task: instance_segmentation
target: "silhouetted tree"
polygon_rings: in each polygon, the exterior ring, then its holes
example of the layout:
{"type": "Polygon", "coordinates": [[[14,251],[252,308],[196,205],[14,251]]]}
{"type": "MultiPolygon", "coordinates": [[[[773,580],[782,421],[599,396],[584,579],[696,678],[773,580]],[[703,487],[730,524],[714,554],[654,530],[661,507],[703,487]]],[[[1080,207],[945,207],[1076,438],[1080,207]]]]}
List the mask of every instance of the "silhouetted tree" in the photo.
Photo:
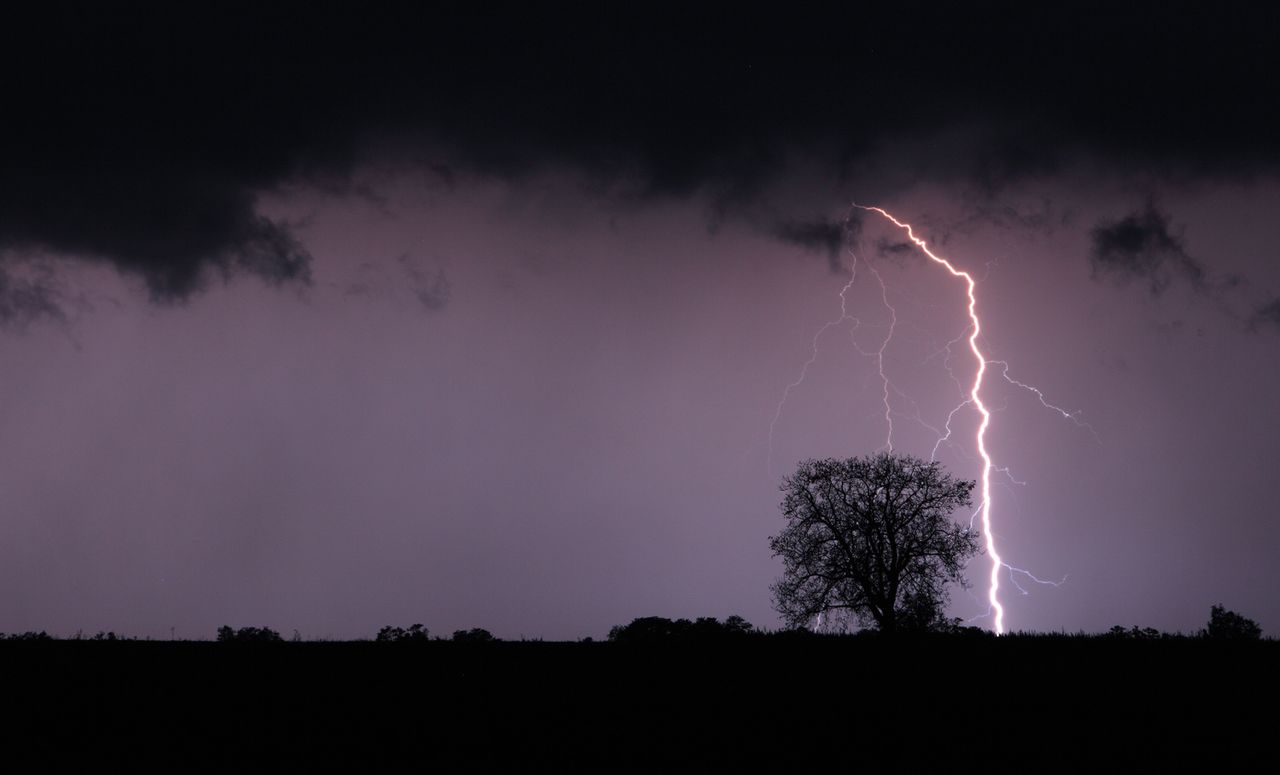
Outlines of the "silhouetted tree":
{"type": "Polygon", "coordinates": [[[1211,638],[1237,640],[1256,640],[1261,638],[1261,628],[1257,623],[1233,611],[1228,610],[1219,604],[1211,606],[1211,615],[1206,629],[1203,634],[1211,638]]]}
{"type": "Polygon", "coordinates": [[[739,615],[731,615],[724,620],[723,628],[727,633],[736,634],[746,634],[751,632],[755,629],[752,624],[739,615]]]}
{"type": "Polygon", "coordinates": [[[713,617],[700,617],[696,620],[680,619],[674,621],[661,617],[643,617],[635,619],[628,625],[612,627],[608,635],[609,641],[638,643],[657,642],[679,642],[702,641],[745,635],[754,631],[753,626],[740,616],[731,616],[722,623],[713,617]]]}
{"type": "Polygon", "coordinates": [[[949,518],[956,509],[969,506],[974,482],[953,479],[937,464],[906,455],[882,453],[862,458],[808,460],[801,463],[795,473],[784,478],[782,510],[788,526],[770,541],[771,550],[784,561],[784,575],[773,584],[776,609],[791,627],[807,626],[820,614],[843,623],[850,620],[885,631],[950,629],[955,625],[944,618],[948,582],[964,582],[961,573],[967,560],[979,550],[976,531],[949,518]]]}
{"type": "Polygon", "coordinates": [[[15,641],[44,642],[56,640],[44,630],[38,632],[32,631],[28,631],[21,633],[15,633],[11,634],[6,637],[0,635],[0,639],[15,641]]]}
{"type": "Polygon", "coordinates": [[[1157,630],[1149,627],[1141,628],[1135,625],[1128,629],[1120,625],[1115,625],[1106,633],[1110,637],[1119,639],[1142,640],[1156,640],[1167,636],[1157,630]]]}
{"type": "Polygon", "coordinates": [[[627,625],[618,625],[611,628],[607,638],[611,641],[630,642],[640,642],[664,640],[671,637],[676,631],[676,624],[669,619],[662,617],[638,617],[627,625]]]}
{"type": "Polygon", "coordinates": [[[386,626],[380,629],[375,638],[375,642],[427,642],[429,638],[429,631],[422,623],[415,623],[407,629],[398,627],[386,626]]]}
{"type": "Polygon", "coordinates": [[[283,642],[283,639],[278,632],[266,627],[245,627],[237,630],[225,625],[217,629],[217,642],[234,643],[274,643],[283,642]]]}
{"type": "Polygon", "coordinates": [[[467,630],[458,630],[453,632],[452,637],[452,641],[466,643],[489,643],[497,640],[490,632],[482,628],[474,628],[467,630]]]}

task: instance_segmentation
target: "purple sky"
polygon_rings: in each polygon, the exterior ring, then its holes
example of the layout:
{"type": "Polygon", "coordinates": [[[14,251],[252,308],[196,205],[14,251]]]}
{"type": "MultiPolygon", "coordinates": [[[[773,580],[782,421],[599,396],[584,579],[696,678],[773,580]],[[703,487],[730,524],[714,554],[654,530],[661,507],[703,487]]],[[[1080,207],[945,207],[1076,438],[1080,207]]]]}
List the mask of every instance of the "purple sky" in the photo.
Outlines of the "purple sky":
{"type": "MultiPolygon", "coordinates": [[[[291,191],[261,205],[291,223],[314,258],[311,287],[278,289],[238,278],[168,308],[148,304],[136,282],[67,261],[57,269],[67,295],[79,299],[66,323],[41,322],[4,335],[0,621],[6,629],[208,635],[219,623],[261,623],[318,637],[367,636],[385,623],[423,622],[436,631],[483,625],[502,637],[594,637],[635,616],[741,615],[774,626],[767,584],[780,572],[765,543],[781,526],[776,482],[800,457],[867,454],[884,443],[886,432],[875,364],[852,349],[849,327],[828,331],[803,384],[792,390],[775,427],[773,471],[767,469],[768,430],[780,397],[809,356],[813,332],[839,312],[837,293],[848,276],[832,272],[825,257],[784,244],[737,218],[710,228],[705,198],[636,205],[588,191],[567,171],[513,183],[467,175],[445,191],[421,175],[364,172],[379,199],[291,191]]],[[[1010,629],[1097,630],[1119,623],[1191,631],[1220,600],[1270,625],[1280,619],[1277,521],[1268,496],[1276,427],[1277,331],[1254,330],[1235,316],[1259,289],[1280,287],[1272,265],[1276,184],[1202,186],[1164,192],[1159,205],[1181,232],[1187,252],[1213,273],[1249,276],[1250,288],[1209,294],[1177,282],[1160,295],[1090,277],[1090,227],[1142,207],[1143,199],[1120,179],[1033,179],[982,205],[1040,218],[1034,227],[982,216],[961,188],[921,184],[878,199],[874,182],[824,187],[822,180],[791,181],[838,219],[850,198],[880,202],[919,225],[943,255],[982,276],[979,294],[988,350],[1094,428],[1098,438],[993,378],[991,450],[1025,486],[997,477],[995,523],[1008,562],[1063,585],[1004,589],[1010,629]]],[[[960,286],[914,255],[881,254],[874,242],[900,237],[870,220],[849,248],[881,269],[900,319],[885,366],[908,400],[894,394],[896,447],[927,456],[935,438],[913,416],[939,428],[959,394],[936,353],[965,326],[960,286]]],[[[888,317],[868,274],[848,294],[863,349],[878,347],[888,317]]],[[[961,412],[941,460],[959,476],[976,477],[971,413],[961,412]]],[[[970,566],[975,595],[953,595],[954,616],[981,616],[985,557],[970,566]]],[[[952,364],[966,383],[973,367],[960,346],[952,364]]]]}
{"type": "MultiPolygon", "coordinates": [[[[966,328],[963,288],[876,217],[844,222],[851,201],[887,207],[978,280],[985,349],[1070,418],[989,372],[990,446],[998,465],[992,519],[1010,571],[1001,576],[1009,629],[1100,631],[1118,623],[1193,632],[1218,601],[1272,629],[1280,627],[1280,529],[1270,497],[1280,382],[1280,102],[1260,98],[1280,79],[1279,10],[1255,4],[1237,12],[1154,3],[948,6],[906,3],[803,12],[695,7],[574,8],[316,4],[35,7],[11,14],[0,35],[0,194],[0,629],[211,637],[219,624],[267,626],[312,637],[370,637],[384,624],[487,628],[502,637],[594,638],[637,616],[741,616],[774,627],[769,585],[781,570],[766,541],[781,529],[779,481],[801,458],[872,454],[889,440],[875,360],[891,319],[871,268],[883,278],[898,321],[885,353],[896,449],[927,457],[974,367],[963,347],[944,348],[966,328]],[[850,321],[813,336],[837,315],[854,256],[861,270],[847,297],[850,321]]],[[[977,478],[973,413],[961,410],[938,457],[957,476],[977,478]]],[[[987,627],[982,556],[952,600],[952,614],[987,627]]]]}

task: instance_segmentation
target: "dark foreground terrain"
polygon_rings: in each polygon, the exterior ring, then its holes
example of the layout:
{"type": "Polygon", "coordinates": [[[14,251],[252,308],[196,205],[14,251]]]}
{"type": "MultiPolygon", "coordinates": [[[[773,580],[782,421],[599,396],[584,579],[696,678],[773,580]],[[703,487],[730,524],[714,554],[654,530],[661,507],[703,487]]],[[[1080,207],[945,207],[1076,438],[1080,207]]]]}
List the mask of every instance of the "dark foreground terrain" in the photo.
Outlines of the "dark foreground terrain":
{"type": "Polygon", "coordinates": [[[922,640],[774,636],[705,644],[545,643],[294,643],[251,645],[186,642],[1,642],[0,667],[5,710],[3,761],[45,769],[61,762],[99,767],[241,770],[340,766],[371,772],[392,764],[420,769],[735,769],[746,766],[808,771],[836,764],[843,770],[910,770],[952,767],[1037,771],[1239,766],[1273,760],[1280,752],[1280,643],[1044,637],[944,637],[922,640]]]}

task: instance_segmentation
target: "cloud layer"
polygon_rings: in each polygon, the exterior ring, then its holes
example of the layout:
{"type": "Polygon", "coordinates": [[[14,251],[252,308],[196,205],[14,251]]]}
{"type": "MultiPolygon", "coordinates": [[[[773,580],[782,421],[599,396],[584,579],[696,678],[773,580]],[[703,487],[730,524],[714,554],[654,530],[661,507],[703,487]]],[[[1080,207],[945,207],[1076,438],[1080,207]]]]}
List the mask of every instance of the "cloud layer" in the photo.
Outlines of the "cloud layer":
{"type": "Polygon", "coordinates": [[[1149,201],[1144,208],[1117,220],[1104,220],[1092,229],[1092,264],[1095,275],[1111,276],[1122,282],[1136,279],[1147,283],[1152,294],[1160,294],[1176,278],[1185,280],[1199,291],[1207,288],[1207,273],[1201,263],[1187,253],[1183,239],[1173,231],[1169,217],[1149,201]]]}
{"type": "MultiPolygon", "coordinates": [[[[142,280],[155,300],[184,300],[214,275],[252,274],[272,282],[307,281],[309,257],[285,225],[261,216],[260,196],[301,181],[343,190],[354,164],[379,156],[438,170],[517,176],[551,166],[569,166],[643,196],[677,196],[708,189],[729,200],[746,200],[782,170],[795,149],[821,149],[850,172],[898,137],[962,136],[961,149],[918,154],[903,162],[917,178],[962,175],[987,187],[1058,168],[1083,152],[1135,167],[1191,176],[1252,173],[1280,159],[1280,105],[1253,97],[1280,72],[1274,8],[1227,14],[1216,7],[1169,14],[1159,3],[1031,8],[1018,4],[942,9],[911,4],[788,16],[704,7],[583,10],[562,14],[519,6],[481,11],[459,4],[424,7],[405,3],[378,9],[302,4],[135,5],[128,9],[48,5],[12,18],[0,35],[0,77],[7,119],[0,131],[0,248],[41,249],[105,263],[142,280]]],[[[839,238],[828,223],[781,225],[778,237],[831,253],[839,238]]],[[[1163,250],[1131,249],[1123,229],[1096,260],[1142,271],[1163,250]]],[[[1127,225],[1133,236],[1152,224],[1127,225]]]]}

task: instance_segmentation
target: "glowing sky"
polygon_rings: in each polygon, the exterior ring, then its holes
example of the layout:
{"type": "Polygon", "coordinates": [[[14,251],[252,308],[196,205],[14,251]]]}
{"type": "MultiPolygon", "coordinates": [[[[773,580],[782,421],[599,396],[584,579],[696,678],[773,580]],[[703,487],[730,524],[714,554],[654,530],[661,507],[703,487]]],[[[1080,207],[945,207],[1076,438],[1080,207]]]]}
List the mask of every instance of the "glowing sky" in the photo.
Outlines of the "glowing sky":
{"type": "MultiPolygon", "coordinates": [[[[990,453],[1011,475],[993,474],[995,529],[1003,559],[1062,586],[1002,576],[1007,628],[1098,631],[1120,623],[1190,631],[1221,601],[1271,628],[1280,626],[1280,525],[1269,493],[1280,419],[1277,108],[1263,104],[1246,124],[1237,98],[1280,69],[1261,37],[1271,20],[1160,19],[1160,38],[1138,5],[1119,18],[1083,9],[1061,23],[1094,51],[1085,61],[1033,12],[990,10],[912,30],[880,12],[851,11],[843,25],[706,15],[575,19],[560,38],[560,19],[435,17],[218,19],[34,17],[3,55],[11,112],[0,170],[0,629],[208,636],[223,622],[340,638],[419,621],[438,632],[481,625],[504,637],[595,637],[636,616],[739,615],[774,626],[767,585],[780,572],[766,542],[780,527],[778,480],[801,457],[865,455],[885,444],[884,404],[874,359],[889,319],[879,287],[864,274],[847,291],[846,310],[860,321],[825,331],[803,381],[778,402],[813,354],[814,333],[838,316],[850,250],[880,271],[898,320],[884,363],[894,382],[895,447],[927,457],[973,374],[964,341],[945,352],[969,321],[960,289],[881,219],[840,226],[852,201],[883,205],[978,282],[985,351],[1089,426],[1081,427],[989,370],[990,453]],[[40,78],[17,78],[14,62],[47,43],[40,78]]],[[[938,458],[958,476],[978,477],[972,413],[959,413],[938,458]]],[[[977,559],[951,610],[984,626],[986,561],[977,559]]]]}

